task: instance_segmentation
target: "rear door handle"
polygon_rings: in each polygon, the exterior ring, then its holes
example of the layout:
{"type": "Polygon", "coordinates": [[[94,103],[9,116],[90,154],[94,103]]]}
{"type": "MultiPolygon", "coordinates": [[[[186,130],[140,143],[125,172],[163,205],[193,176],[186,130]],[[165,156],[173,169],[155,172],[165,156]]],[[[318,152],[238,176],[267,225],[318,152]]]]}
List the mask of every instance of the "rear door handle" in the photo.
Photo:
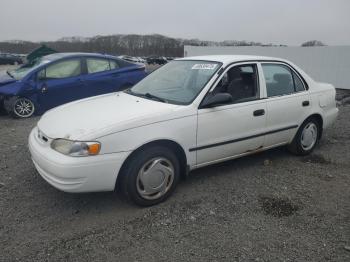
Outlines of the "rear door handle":
{"type": "Polygon", "coordinates": [[[255,110],[253,113],[254,116],[261,116],[265,114],[265,110],[263,109],[258,109],[260,110],[255,110]]]}
{"type": "Polygon", "coordinates": [[[76,79],[76,80],[75,84],[81,86],[79,87],[83,87],[85,83],[84,79],[80,78],[76,79]]]}
{"type": "Polygon", "coordinates": [[[311,105],[310,104],[310,102],[308,101],[303,101],[302,104],[303,107],[311,105]]]}

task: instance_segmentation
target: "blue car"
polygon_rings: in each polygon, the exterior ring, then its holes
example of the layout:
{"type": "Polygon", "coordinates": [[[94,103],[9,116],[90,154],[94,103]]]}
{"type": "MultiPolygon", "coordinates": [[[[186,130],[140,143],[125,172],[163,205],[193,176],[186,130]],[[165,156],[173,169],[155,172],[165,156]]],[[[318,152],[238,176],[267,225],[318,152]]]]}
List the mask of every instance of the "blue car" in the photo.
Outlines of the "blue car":
{"type": "Polygon", "coordinates": [[[11,116],[18,118],[26,118],[36,114],[41,114],[50,109],[68,102],[88,97],[124,90],[134,85],[146,76],[145,66],[128,62],[113,56],[99,54],[81,53],[57,53],[42,57],[32,64],[27,64],[15,70],[4,72],[0,77],[0,103],[11,116]]]}

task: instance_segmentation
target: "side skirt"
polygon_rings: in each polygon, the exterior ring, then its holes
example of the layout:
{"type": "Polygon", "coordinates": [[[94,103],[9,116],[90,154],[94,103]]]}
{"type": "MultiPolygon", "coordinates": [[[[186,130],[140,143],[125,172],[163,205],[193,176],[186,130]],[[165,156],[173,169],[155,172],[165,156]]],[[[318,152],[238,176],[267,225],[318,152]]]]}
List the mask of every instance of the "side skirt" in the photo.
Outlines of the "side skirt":
{"type": "Polygon", "coordinates": [[[288,142],[285,142],[277,144],[267,147],[264,147],[260,148],[240,154],[228,157],[215,160],[203,163],[190,167],[190,169],[191,171],[195,169],[218,163],[223,162],[234,159],[249,155],[268,150],[274,148],[286,145],[288,144],[288,142]]]}

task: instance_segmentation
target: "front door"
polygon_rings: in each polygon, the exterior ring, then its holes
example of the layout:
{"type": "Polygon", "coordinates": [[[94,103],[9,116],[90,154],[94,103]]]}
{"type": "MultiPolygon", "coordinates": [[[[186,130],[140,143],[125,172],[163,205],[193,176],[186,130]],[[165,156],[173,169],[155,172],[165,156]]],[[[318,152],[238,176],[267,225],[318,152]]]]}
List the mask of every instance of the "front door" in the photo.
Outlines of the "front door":
{"type": "Polygon", "coordinates": [[[65,103],[79,99],[84,97],[84,83],[81,77],[81,61],[79,58],[75,58],[57,62],[49,65],[38,73],[38,81],[37,85],[39,90],[39,103],[42,110],[45,111],[49,109],[65,103]]]}
{"type": "Polygon", "coordinates": [[[198,110],[197,147],[193,149],[197,152],[197,165],[203,165],[212,162],[223,160],[261,148],[264,142],[264,135],[266,123],[266,100],[260,100],[259,76],[256,64],[241,64],[243,65],[234,66],[230,68],[225,72],[215,88],[207,95],[213,95],[219,92],[229,93],[234,98],[231,103],[213,107],[214,108],[203,108],[198,110]]]}

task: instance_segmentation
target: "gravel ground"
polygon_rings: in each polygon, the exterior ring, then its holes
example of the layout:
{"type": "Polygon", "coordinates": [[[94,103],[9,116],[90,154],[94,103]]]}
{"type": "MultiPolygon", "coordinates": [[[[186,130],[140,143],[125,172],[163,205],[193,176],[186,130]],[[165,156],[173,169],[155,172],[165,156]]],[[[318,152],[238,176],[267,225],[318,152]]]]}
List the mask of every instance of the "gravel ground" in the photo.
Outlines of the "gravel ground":
{"type": "Polygon", "coordinates": [[[311,156],[303,157],[292,156],[284,148],[280,148],[194,171],[186,181],[182,181],[172,197],[164,203],[150,208],[138,208],[122,201],[118,193],[69,194],[58,191],[45,182],[37,173],[31,161],[27,146],[28,134],[38,121],[38,117],[25,120],[14,120],[5,115],[0,116],[0,261],[280,261],[350,261],[350,120],[349,92],[339,92],[338,96],[344,103],[340,107],[340,115],[335,125],[326,131],[320,144],[311,156]]]}

